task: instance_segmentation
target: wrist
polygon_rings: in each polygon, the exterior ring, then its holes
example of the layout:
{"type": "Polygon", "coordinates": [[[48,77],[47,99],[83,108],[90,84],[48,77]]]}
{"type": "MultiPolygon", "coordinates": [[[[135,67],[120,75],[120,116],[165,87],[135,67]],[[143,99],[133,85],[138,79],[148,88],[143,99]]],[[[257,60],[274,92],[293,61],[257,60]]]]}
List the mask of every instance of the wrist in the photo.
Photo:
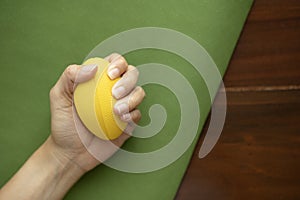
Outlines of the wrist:
{"type": "Polygon", "coordinates": [[[51,137],[50,135],[48,138],[42,145],[38,150],[41,155],[42,159],[45,162],[49,163],[49,165],[55,166],[59,173],[65,174],[70,172],[71,169],[72,173],[78,177],[82,176],[86,171],[86,170],[80,167],[77,163],[73,161],[75,159],[74,158],[70,156],[67,152],[56,144],[51,137]]]}
{"type": "Polygon", "coordinates": [[[64,195],[80,178],[86,171],[81,168],[75,163],[62,153],[60,149],[52,140],[50,136],[40,147],[33,155],[29,164],[36,168],[37,173],[35,176],[42,180],[45,184],[46,182],[45,187],[50,187],[48,190],[50,193],[46,195],[51,199],[61,199],[64,195]]]}
{"type": "Polygon", "coordinates": [[[69,149],[57,144],[53,138],[51,134],[41,147],[42,151],[49,155],[47,156],[52,160],[53,160],[59,165],[65,169],[71,167],[75,169],[78,169],[78,174],[81,175],[87,172],[95,167],[101,163],[96,159],[83,147],[84,150],[80,149],[80,150],[69,149]]]}
{"type": "Polygon", "coordinates": [[[59,149],[52,143],[51,139],[48,138],[44,144],[36,151],[34,153],[19,170],[14,176],[0,191],[0,199],[62,199],[65,194],[72,186],[85,172],[85,171],[66,157],[59,153],[59,149]]]}

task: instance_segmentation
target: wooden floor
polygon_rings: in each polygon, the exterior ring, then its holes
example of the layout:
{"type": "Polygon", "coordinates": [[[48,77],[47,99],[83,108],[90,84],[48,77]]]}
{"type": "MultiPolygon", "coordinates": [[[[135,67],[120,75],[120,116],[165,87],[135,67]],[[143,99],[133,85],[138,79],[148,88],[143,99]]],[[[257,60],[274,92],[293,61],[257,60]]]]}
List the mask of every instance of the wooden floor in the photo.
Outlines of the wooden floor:
{"type": "Polygon", "coordinates": [[[225,77],[225,83],[227,91],[228,108],[225,126],[219,141],[211,153],[205,159],[199,159],[198,154],[206,129],[204,130],[177,195],[176,199],[180,200],[199,199],[219,200],[234,199],[300,199],[300,0],[256,0],[242,34],[225,77]]]}

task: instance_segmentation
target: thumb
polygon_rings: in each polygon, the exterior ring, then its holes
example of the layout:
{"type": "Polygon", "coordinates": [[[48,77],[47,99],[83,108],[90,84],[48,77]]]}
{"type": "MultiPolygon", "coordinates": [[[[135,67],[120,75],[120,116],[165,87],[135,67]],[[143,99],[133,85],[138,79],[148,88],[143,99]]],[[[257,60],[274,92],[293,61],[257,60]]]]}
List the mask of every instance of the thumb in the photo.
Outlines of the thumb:
{"type": "Polygon", "coordinates": [[[77,84],[80,83],[87,81],[94,77],[96,73],[97,69],[97,64],[92,64],[90,65],[82,65],[84,66],[78,65],[71,65],[67,67],[53,88],[52,87],[51,93],[54,93],[56,97],[57,96],[64,98],[71,101],[72,99],[73,93],[77,84]]]}

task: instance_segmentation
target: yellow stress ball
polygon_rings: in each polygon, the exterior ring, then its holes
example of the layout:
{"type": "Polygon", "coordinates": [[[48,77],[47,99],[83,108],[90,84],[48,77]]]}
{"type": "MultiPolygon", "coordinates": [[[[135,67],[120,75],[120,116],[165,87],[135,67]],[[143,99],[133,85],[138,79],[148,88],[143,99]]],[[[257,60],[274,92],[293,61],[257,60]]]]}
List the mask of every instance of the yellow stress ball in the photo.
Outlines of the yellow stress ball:
{"type": "Polygon", "coordinates": [[[116,101],[112,95],[112,87],[120,78],[113,80],[109,78],[106,72],[109,64],[109,62],[103,59],[99,58],[91,58],[84,62],[83,65],[96,64],[98,65],[98,69],[96,74],[93,79],[83,83],[80,83],[76,88],[74,94],[74,103],[79,117],[88,130],[101,139],[110,140],[114,139],[120,136],[126,127],[127,123],[121,121],[118,116],[114,115],[113,108],[116,101]]]}

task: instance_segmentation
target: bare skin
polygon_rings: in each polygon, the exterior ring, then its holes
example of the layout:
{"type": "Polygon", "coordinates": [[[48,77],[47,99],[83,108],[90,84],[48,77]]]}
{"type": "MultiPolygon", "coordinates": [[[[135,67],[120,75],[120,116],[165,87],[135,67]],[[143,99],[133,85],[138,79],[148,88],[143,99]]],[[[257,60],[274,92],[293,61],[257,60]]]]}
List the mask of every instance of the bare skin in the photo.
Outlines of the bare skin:
{"type": "MultiPolygon", "coordinates": [[[[81,82],[87,81],[93,77],[97,71],[97,67],[74,65],[68,66],[50,92],[51,122],[51,134],[47,139],[33,154],[10,180],[3,187],[0,191],[0,199],[62,199],[75,182],[79,180],[82,175],[101,163],[89,153],[82,143],[75,127],[74,118],[79,117],[74,113],[72,99],[75,86],[81,82]]],[[[141,87],[136,86],[136,82],[138,78],[138,72],[134,66],[128,65],[124,57],[118,54],[114,53],[105,58],[111,63],[107,73],[112,80],[123,75],[113,88],[112,93],[117,100],[114,111],[124,121],[137,123],[141,117],[141,112],[135,108],[142,102],[145,94],[141,87]],[[121,86],[124,89],[118,90],[121,86]],[[123,105],[121,110],[120,107],[121,103],[123,105]]],[[[103,154],[103,160],[107,159],[117,151],[117,148],[107,144],[106,141],[100,141],[97,149],[99,155],[103,154]]],[[[120,137],[112,141],[116,146],[120,147],[131,135],[123,133],[120,137]]],[[[83,125],[81,128],[85,129],[83,125]]]]}

